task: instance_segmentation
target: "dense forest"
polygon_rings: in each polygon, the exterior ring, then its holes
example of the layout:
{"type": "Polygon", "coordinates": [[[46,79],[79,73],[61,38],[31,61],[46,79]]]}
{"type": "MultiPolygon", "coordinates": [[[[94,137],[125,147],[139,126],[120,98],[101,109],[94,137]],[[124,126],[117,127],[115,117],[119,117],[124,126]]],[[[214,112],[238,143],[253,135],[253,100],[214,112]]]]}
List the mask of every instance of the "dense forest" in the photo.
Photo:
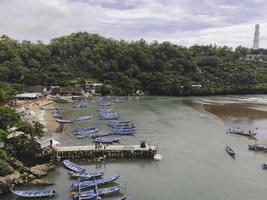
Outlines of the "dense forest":
{"type": "Polygon", "coordinates": [[[33,43],[29,41],[18,41],[10,38],[4,35],[0,37],[0,81],[10,83],[18,90],[22,90],[24,87],[34,85],[67,85],[81,83],[85,80],[94,80],[103,82],[105,85],[102,92],[124,95],[131,94],[139,89],[151,95],[198,95],[221,94],[244,93],[262,93],[267,92],[267,62],[264,61],[264,55],[267,54],[267,50],[263,49],[257,50],[248,49],[240,46],[235,49],[227,47],[218,47],[214,45],[202,46],[196,45],[189,47],[184,47],[167,42],[159,43],[156,41],[149,43],[142,39],[138,41],[129,42],[122,40],[116,40],[102,37],[98,35],[84,32],[80,32],[52,39],[48,45],[41,42],[33,43]],[[263,61],[255,61],[246,59],[248,54],[261,54],[263,61]]]}

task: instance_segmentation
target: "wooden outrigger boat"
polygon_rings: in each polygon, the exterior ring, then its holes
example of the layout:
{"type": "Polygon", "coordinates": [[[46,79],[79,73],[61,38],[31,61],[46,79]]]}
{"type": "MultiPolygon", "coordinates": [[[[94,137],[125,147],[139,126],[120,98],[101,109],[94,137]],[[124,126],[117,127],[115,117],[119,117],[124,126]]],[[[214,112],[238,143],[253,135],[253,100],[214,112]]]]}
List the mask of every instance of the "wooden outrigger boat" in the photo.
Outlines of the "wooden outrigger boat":
{"type": "Polygon", "coordinates": [[[235,153],[233,149],[228,145],[226,145],[225,149],[228,154],[232,156],[235,156],[235,153]]]}
{"type": "Polygon", "coordinates": [[[74,121],[83,121],[92,119],[94,117],[91,115],[85,115],[83,116],[79,116],[75,118],[74,117],[74,121]]]}
{"type": "Polygon", "coordinates": [[[94,142],[99,143],[108,143],[119,142],[120,138],[116,137],[98,137],[100,138],[96,138],[94,141],[94,142]]]}
{"type": "Polygon", "coordinates": [[[86,179],[96,178],[100,177],[104,175],[104,172],[89,172],[91,173],[87,172],[76,172],[70,171],[72,172],[68,172],[69,175],[74,178],[80,178],[85,180],[86,179]]]}
{"type": "Polygon", "coordinates": [[[86,172],[86,169],[81,167],[81,166],[78,165],[68,160],[64,160],[63,163],[67,168],[75,172],[86,172]]]}
{"type": "Polygon", "coordinates": [[[117,175],[113,175],[115,176],[105,177],[107,178],[98,179],[94,181],[89,181],[91,180],[86,181],[76,182],[72,184],[71,183],[71,188],[74,189],[84,189],[86,188],[95,186],[96,184],[98,185],[102,185],[107,183],[112,182],[118,179],[120,177],[117,175]]]}
{"type": "Polygon", "coordinates": [[[73,120],[68,119],[64,119],[56,118],[56,121],[59,123],[73,123],[73,120]]]}
{"type": "Polygon", "coordinates": [[[28,191],[12,190],[12,193],[20,197],[28,198],[47,197],[52,197],[56,194],[55,190],[44,190],[28,191]]]}
{"type": "Polygon", "coordinates": [[[72,193],[71,196],[74,200],[80,200],[94,199],[99,196],[106,196],[114,194],[120,191],[120,186],[113,186],[115,187],[111,187],[100,189],[94,189],[87,191],[80,192],[76,193],[72,193]]]}

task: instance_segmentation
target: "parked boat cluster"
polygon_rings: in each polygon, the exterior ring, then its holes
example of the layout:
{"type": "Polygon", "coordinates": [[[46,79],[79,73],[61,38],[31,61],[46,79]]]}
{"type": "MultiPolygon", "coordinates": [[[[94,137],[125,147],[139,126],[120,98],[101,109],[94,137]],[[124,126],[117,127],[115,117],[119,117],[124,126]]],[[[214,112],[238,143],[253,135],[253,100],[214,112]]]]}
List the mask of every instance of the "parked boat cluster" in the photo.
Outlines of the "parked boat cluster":
{"type": "Polygon", "coordinates": [[[84,115],[75,117],[71,119],[63,119],[63,118],[60,113],[60,110],[57,108],[53,108],[51,112],[53,117],[55,118],[58,123],[72,123],[76,121],[83,121],[92,119],[94,117],[91,115],[84,115]]]}
{"type": "MultiPolygon", "coordinates": [[[[133,135],[135,132],[135,127],[131,122],[130,120],[121,120],[120,117],[119,113],[112,108],[107,109],[106,107],[113,105],[113,102],[120,103],[124,101],[124,98],[116,98],[116,99],[112,101],[108,101],[104,99],[101,98],[99,104],[101,108],[97,110],[98,115],[100,120],[106,122],[109,128],[109,130],[105,131],[100,131],[97,127],[96,125],[93,125],[85,127],[81,127],[73,129],[72,132],[78,139],[88,138],[86,137],[94,138],[94,142],[99,143],[110,143],[119,142],[120,138],[117,136],[128,135],[133,135]]],[[[86,116],[80,116],[75,119],[75,121],[84,120],[85,120],[89,119],[90,115],[86,116]]],[[[56,115],[53,117],[58,117],[60,116],[58,108],[51,111],[53,114],[56,110],[56,115]]],[[[64,122],[69,123],[65,120],[62,122],[63,119],[57,119],[57,121],[61,121],[63,124],[64,122]]]]}
{"type": "MultiPolygon", "coordinates": [[[[71,184],[70,187],[71,192],[70,193],[69,198],[75,200],[81,200],[98,199],[102,197],[118,194],[122,190],[123,186],[114,182],[119,178],[119,175],[115,175],[103,178],[104,172],[89,172],[84,168],[68,160],[64,160],[63,163],[70,171],[68,174],[71,178],[76,178],[79,180],[71,184]],[[109,187],[103,187],[112,181],[116,185],[109,187]]],[[[29,191],[19,190],[12,190],[12,193],[20,197],[29,198],[33,198],[52,197],[56,195],[56,190],[33,190],[29,191]]],[[[129,200],[130,198],[125,196],[117,200],[129,200]]]]}
{"type": "MultiPolygon", "coordinates": [[[[95,199],[101,196],[101,197],[118,194],[121,191],[122,187],[121,185],[117,184],[115,186],[109,187],[99,188],[97,187],[105,185],[111,182],[115,182],[119,177],[119,175],[115,175],[103,178],[104,172],[94,172],[90,173],[85,169],[78,165],[68,160],[64,160],[63,163],[71,172],[67,173],[73,178],[78,178],[78,181],[71,184],[69,188],[73,191],[70,193],[70,197],[74,200],[80,200],[95,199]]],[[[124,197],[123,199],[129,199],[128,197],[124,197]]]]}
{"type": "MultiPolygon", "coordinates": [[[[228,134],[234,134],[239,135],[246,136],[250,138],[252,138],[256,140],[255,135],[256,137],[257,133],[253,131],[249,130],[247,131],[242,129],[238,127],[239,128],[230,128],[225,132],[228,134]]],[[[248,149],[254,151],[267,151],[267,146],[263,144],[259,144],[255,143],[256,144],[250,144],[248,145],[248,149]]],[[[235,153],[233,149],[228,145],[226,145],[225,149],[228,154],[233,157],[235,157],[235,153]]],[[[267,163],[266,163],[261,164],[261,165],[263,169],[267,169],[267,163]]]]}

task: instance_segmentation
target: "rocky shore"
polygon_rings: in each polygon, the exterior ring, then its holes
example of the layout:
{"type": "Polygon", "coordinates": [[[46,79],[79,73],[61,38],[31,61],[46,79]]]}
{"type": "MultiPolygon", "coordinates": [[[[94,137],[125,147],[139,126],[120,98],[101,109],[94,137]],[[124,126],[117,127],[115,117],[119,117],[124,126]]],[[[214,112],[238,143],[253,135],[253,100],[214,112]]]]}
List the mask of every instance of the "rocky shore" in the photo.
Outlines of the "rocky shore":
{"type": "Polygon", "coordinates": [[[29,184],[32,185],[52,185],[45,179],[42,178],[47,175],[48,175],[48,173],[56,168],[56,165],[53,163],[49,163],[38,165],[36,165],[32,167],[28,167],[24,166],[21,162],[13,158],[12,158],[7,162],[6,162],[1,166],[0,171],[0,194],[6,192],[10,191],[10,189],[14,188],[15,185],[29,184]]]}

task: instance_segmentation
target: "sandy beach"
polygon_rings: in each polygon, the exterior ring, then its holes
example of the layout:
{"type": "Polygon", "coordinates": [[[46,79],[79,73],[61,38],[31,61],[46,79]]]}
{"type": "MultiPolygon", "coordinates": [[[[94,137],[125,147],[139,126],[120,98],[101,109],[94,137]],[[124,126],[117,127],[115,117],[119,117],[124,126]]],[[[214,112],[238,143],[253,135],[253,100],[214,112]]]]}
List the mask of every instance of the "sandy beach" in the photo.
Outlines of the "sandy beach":
{"type": "Polygon", "coordinates": [[[20,106],[17,108],[15,109],[19,112],[23,110],[27,115],[31,121],[38,121],[42,124],[43,124],[45,128],[45,132],[48,133],[52,131],[55,131],[58,126],[58,125],[55,120],[52,116],[50,109],[55,105],[55,102],[52,101],[47,99],[48,98],[43,98],[38,100],[32,101],[22,101],[18,103],[22,106],[20,106]]]}
{"type": "Polygon", "coordinates": [[[254,101],[250,102],[239,100],[233,98],[232,102],[228,97],[226,101],[217,101],[216,99],[212,100],[211,99],[207,100],[206,99],[202,100],[200,99],[191,101],[186,103],[194,108],[203,112],[207,112],[217,117],[223,121],[225,125],[226,129],[239,127],[246,130],[252,130],[258,133],[256,137],[258,141],[256,142],[267,144],[267,114],[266,107],[267,109],[267,104],[258,103],[254,101]]]}

